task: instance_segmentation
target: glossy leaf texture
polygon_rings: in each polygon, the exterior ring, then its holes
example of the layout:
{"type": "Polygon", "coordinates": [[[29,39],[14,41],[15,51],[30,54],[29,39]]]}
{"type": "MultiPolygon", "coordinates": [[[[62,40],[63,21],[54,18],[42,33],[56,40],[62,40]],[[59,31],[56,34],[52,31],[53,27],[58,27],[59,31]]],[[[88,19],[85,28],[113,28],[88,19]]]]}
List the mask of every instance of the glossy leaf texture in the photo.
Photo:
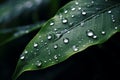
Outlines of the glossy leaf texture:
{"type": "Polygon", "coordinates": [[[42,28],[37,34],[30,42],[26,47],[22,54],[21,55],[15,72],[13,76],[14,79],[16,79],[19,75],[25,71],[36,70],[43,69],[61,62],[65,60],[71,56],[79,52],[84,50],[89,47],[93,45],[100,44],[106,41],[115,33],[120,31],[120,1],[118,0],[74,0],[65,5],[64,7],[59,10],[57,14],[43,25],[42,28]]]}
{"type": "MultiPolygon", "coordinates": [[[[34,18],[39,15],[37,15],[37,11],[39,8],[39,11],[43,9],[40,7],[44,7],[44,5],[48,5],[49,1],[50,0],[9,0],[11,1],[6,1],[6,2],[0,5],[0,26],[1,28],[10,27],[17,26],[24,23],[27,24],[24,22],[27,22],[28,25],[28,22],[26,21],[24,21],[30,19],[30,17],[34,17],[34,18]]],[[[35,20],[39,19],[37,18],[38,19],[33,19],[35,20]]]]}
{"type": "Polygon", "coordinates": [[[23,26],[12,28],[10,28],[0,29],[0,46],[1,46],[9,42],[14,40],[15,39],[19,38],[24,35],[26,35],[32,32],[32,31],[39,30],[40,29],[43,22],[35,24],[34,24],[23,26]]]}

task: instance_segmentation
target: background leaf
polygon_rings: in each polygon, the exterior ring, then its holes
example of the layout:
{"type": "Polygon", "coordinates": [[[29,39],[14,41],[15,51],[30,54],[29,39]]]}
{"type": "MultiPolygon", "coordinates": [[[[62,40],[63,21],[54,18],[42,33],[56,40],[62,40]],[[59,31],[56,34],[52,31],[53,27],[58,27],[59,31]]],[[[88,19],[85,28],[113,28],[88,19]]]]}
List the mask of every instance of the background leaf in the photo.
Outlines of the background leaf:
{"type": "Polygon", "coordinates": [[[58,11],[58,12],[55,17],[54,17],[47,22],[47,23],[43,25],[42,29],[38,33],[32,40],[25,49],[19,60],[16,71],[14,75],[14,78],[18,77],[22,72],[30,70],[36,70],[45,68],[53,65],[63,61],[70,57],[72,55],[85,49],[90,46],[97,44],[100,44],[106,41],[107,40],[114,34],[120,30],[120,21],[119,23],[120,17],[119,18],[120,11],[120,7],[119,3],[120,3],[118,0],[114,1],[113,0],[109,1],[103,0],[98,0],[94,1],[90,0],[91,1],[85,0],[83,1],[77,0],[71,2],[58,11]]]}
{"type": "Polygon", "coordinates": [[[20,27],[12,28],[7,29],[9,28],[5,29],[1,29],[0,32],[0,46],[1,46],[15,39],[27,34],[33,31],[41,28],[42,21],[41,23],[30,25],[20,27]]]}

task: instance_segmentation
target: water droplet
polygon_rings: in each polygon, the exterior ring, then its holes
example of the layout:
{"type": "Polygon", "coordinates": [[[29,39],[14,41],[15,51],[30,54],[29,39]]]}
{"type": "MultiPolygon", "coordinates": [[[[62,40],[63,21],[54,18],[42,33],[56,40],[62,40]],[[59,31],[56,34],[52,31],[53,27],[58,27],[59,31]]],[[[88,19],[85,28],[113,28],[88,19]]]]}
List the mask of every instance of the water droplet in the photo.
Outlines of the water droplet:
{"type": "Polygon", "coordinates": [[[78,7],[78,10],[81,10],[81,7],[78,7]]]}
{"type": "Polygon", "coordinates": [[[74,16],[76,15],[72,15],[72,19],[74,16]]]}
{"type": "Polygon", "coordinates": [[[66,9],[64,12],[65,14],[69,12],[67,11],[66,9]]]}
{"type": "Polygon", "coordinates": [[[79,50],[78,49],[75,45],[71,48],[73,48],[73,52],[74,50],[75,52],[79,50]]]}
{"type": "Polygon", "coordinates": [[[92,37],[94,34],[92,30],[88,30],[87,32],[87,36],[90,37],[92,37]]]}
{"type": "Polygon", "coordinates": [[[108,11],[108,12],[110,15],[112,11],[108,11]]]}
{"type": "Polygon", "coordinates": [[[50,35],[48,35],[47,39],[50,40],[52,39],[52,36],[50,35]]]}
{"type": "Polygon", "coordinates": [[[115,19],[113,19],[112,22],[115,22],[115,19]]]}
{"type": "Polygon", "coordinates": [[[40,61],[37,61],[36,64],[36,66],[40,67],[42,64],[40,61]]]}
{"type": "Polygon", "coordinates": [[[116,31],[118,28],[119,27],[115,27],[116,31]]]}
{"type": "Polygon", "coordinates": [[[91,1],[92,4],[94,4],[94,1],[91,1]]]}
{"type": "Polygon", "coordinates": [[[22,60],[26,57],[22,55],[20,58],[22,60]]]}
{"type": "Polygon", "coordinates": [[[39,45],[36,43],[34,43],[34,47],[37,47],[39,45]]]}
{"type": "Polygon", "coordinates": [[[54,22],[52,22],[51,21],[50,26],[53,26],[54,24],[54,22]]]}
{"type": "Polygon", "coordinates": [[[82,15],[86,15],[87,13],[84,11],[82,11],[82,15]]]}
{"type": "Polygon", "coordinates": [[[84,22],[81,22],[80,25],[83,26],[84,26],[84,22]]]}
{"type": "Polygon", "coordinates": [[[64,24],[68,22],[68,20],[66,18],[62,20],[62,24],[63,22],[64,24]]]}
{"type": "Polygon", "coordinates": [[[25,52],[23,53],[27,54],[29,52],[25,50],[25,52]]]}
{"type": "Polygon", "coordinates": [[[97,37],[98,36],[94,35],[93,38],[96,39],[97,37]]]}
{"type": "Polygon", "coordinates": [[[79,4],[76,0],[75,4],[78,5],[79,4]]]}
{"type": "Polygon", "coordinates": [[[63,41],[65,44],[69,43],[69,39],[68,38],[64,38],[66,39],[63,39],[63,41]]]}
{"type": "Polygon", "coordinates": [[[101,32],[103,35],[107,33],[104,31],[101,32]]]}
{"type": "Polygon", "coordinates": [[[54,46],[54,49],[57,49],[58,47],[58,45],[56,43],[54,46]]]}
{"type": "Polygon", "coordinates": [[[58,59],[57,55],[54,55],[54,59],[58,59]]]}
{"type": "Polygon", "coordinates": [[[74,8],[70,9],[73,11],[76,9],[74,8]]]}
{"type": "Polygon", "coordinates": [[[50,62],[52,59],[49,59],[50,62]]]}

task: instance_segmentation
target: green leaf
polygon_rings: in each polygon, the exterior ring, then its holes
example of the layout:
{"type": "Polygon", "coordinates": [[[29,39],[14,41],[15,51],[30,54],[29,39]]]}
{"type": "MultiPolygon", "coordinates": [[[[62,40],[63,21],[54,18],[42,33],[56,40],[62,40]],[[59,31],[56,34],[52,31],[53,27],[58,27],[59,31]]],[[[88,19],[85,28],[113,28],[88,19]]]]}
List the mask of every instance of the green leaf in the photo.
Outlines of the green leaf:
{"type": "Polygon", "coordinates": [[[28,34],[33,31],[36,30],[40,29],[41,27],[41,25],[43,22],[39,23],[30,25],[23,26],[14,28],[10,28],[2,29],[0,31],[0,46],[1,46],[9,42],[22,36],[28,34]]]}
{"type": "Polygon", "coordinates": [[[120,31],[120,1],[118,0],[74,0],[67,4],[62,8],[61,8],[55,16],[44,24],[42,27],[42,28],[38,33],[30,42],[26,47],[19,59],[17,67],[13,77],[15,80],[19,75],[25,71],[43,69],[61,62],[67,59],[71,56],[79,52],[84,50],[89,47],[93,45],[100,44],[106,41],[114,34],[119,31],[120,31]]]}

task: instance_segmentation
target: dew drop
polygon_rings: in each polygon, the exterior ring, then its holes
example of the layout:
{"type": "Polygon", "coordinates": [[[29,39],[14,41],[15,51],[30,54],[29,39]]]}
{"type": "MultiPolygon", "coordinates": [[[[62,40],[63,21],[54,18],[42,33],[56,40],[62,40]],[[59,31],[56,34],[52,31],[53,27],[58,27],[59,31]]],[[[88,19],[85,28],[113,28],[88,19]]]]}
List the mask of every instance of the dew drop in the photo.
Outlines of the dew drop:
{"type": "Polygon", "coordinates": [[[38,45],[37,43],[34,43],[34,44],[35,49],[38,45]]]}
{"type": "Polygon", "coordinates": [[[47,39],[50,40],[52,39],[52,36],[50,35],[48,35],[47,39]]]}
{"type": "Polygon", "coordinates": [[[72,19],[74,16],[76,15],[72,15],[72,19]]]}
{"type": "Polygon", "coordinates": [[[64,12],[65,14],[69,12],[67,11],[66,9],[64,12]]]}
{"type": "Polygon", "coordinates": [[[68,22],[68,20],[66,18],[62,20],[63,25],[64,24],[68,22]]]}
{"type": "Polygon", "coordinates": [[[74,8],[70,9],[73,11],[76,9],[74,8]]]}
{"type": "Polygon", "coordinates": [[[90,37],[92,37],[94,34],[92,30],[88,30],[87,32],[87,36],[90,37]]]}
{"type": "Polygon", "coordinates": [[[71,48],[73,48],[73,52],[74,50],[75,52],[79,50],[78,49],[75,45],[71,48]]]}
{"type": "Polygon", "coordinates": [[[25,50],[25,52],[23,53],[27,54],[29,52],[25,50]]]}
{"type": "Polygon", "coordinates": [[[93,38],[96,39],[97,37],[98,36],[94,35],[93,38]]]}
{"type": "Polygon", "coordinates": [[[42,64],[40,61],[38,61],[34,64],[36,64],[36,66],[40,67],[42,64]]]}
{"type": "Polygon", "coordinates": [[[81,10],[81,7],[78,7],[78,10],[81,10]]]}
{"type": "Polygon", "coordinates": [[[103,36],[105,34],[107,33],[104,31],[101,32],[103,36]]]}
{"type": "Polygon", "coordinates": [[[58,59],[57,55],[54,55],[54,59],[58,59]]]}
{"type": "Polygon", "coordinates": [[[84,11],[83,10],[82,15],[85,15],[88,14],[84,11]]]}
{"type": "Polygon", "coordinates": [[[53,26],[54,24],[54,22],[52,22],[51,21],[50,26],[53,26]]]}
{"type": "Polygon", "coordinates": [[[25,57],[26,56],[21,56],[20,58],[22,61],[25,57]]]}
{"type": "Polygon", "coordinates": [[[78,5],[79,4],[76,0],[75,4],[78,5]]]}
{"type": "Polygon", "coordinates": [[[69,39],[68,38],[64,38],[66,39],[63,39],[63,41],[65,44],[69,43],[69,39]]]}
{"type": "Polygon", "coordinates": [[[84,22],[81,22],[80,25],[83,26],[84,26],[84,22]]]}
{"type": "Polygon", "coordinates": [[[58,47],[58,45],[56,43],[54,46],[54,49],[57,49],[58,47]]]}
{"type": "Polygon", "coordinates": [[[115,30],[119,29],[117,28],[119,27],[115,27],[115,30]]]}
{"type": "Polygon", "coordinates": [[[108,12],[110,15],[112,11],[108,11],[108,12]]]}

